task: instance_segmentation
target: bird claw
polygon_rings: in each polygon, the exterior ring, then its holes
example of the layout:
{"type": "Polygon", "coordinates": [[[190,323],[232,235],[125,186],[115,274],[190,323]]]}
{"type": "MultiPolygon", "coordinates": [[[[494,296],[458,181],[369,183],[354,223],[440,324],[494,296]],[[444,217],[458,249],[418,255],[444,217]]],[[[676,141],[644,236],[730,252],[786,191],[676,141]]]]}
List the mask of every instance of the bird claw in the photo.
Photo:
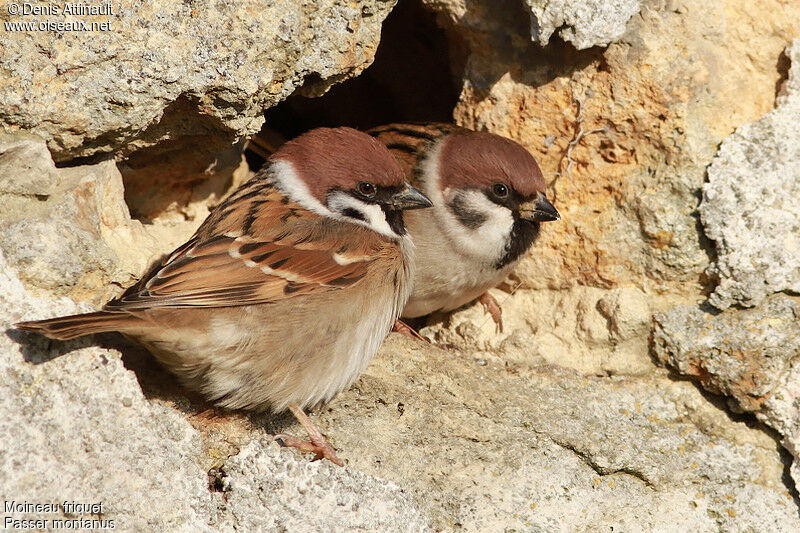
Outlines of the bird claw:
{"type": "Polygon", "coordinates": [[[503,331],[502,310],[495,298],[487,291],[482,294],[477,300],[483,305],[486,312],[490,314],[498,329],[502,333],[503,331]]]}
{"type": "Polygon", "coordinates": [[[326,459],[338,466],[343,467],[344,463],[337,458],[334,448],[326,441],[312,438],[308,441],[286,434],[279,434],[274,437],[284,446],[297,449],[304,453],[313,453],[315,456],[313,460],[317,460],[326,459]]]}
{"type": "Polygon", "coordinates": [[[430,342],[429,340],[422,336],[412,328],[401,320],[397,319],[392,327],[392,331],[408,337],[413,339],[420,340],[426,342],[430,342]]]}

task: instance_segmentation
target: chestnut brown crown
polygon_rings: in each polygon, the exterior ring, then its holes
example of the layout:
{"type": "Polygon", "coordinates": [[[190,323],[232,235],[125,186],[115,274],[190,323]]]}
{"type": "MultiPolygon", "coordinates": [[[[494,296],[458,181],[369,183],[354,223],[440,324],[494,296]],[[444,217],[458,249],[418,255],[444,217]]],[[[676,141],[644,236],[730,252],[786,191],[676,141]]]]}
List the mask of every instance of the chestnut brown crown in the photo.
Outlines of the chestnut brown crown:
{"type": "Polygon", "coordinates": [[[439,170],[442,188],[471,186],[476,188],[485,189],[497,183],[502,183],[523,197],[531,197],[546,190],[546,185],[543,175],[534,157],[521,145],[509,139],[487,132],[460,130],[447,136],[442,146],[439,161],[439,170]]]}
{"type": "Polygon", "coordinates": [[[351,128],[342,127],[338,128],[320,128],[312,130],[284,144],[270,159],[290,162],[313,196],[324,204],[328,193],[334,189],[348,190],[355,189],[360,182],[367,182],[379,187],[403,187],[405,183],[404,172],[396,160],[383,144],[366,134],[351,128]]]}

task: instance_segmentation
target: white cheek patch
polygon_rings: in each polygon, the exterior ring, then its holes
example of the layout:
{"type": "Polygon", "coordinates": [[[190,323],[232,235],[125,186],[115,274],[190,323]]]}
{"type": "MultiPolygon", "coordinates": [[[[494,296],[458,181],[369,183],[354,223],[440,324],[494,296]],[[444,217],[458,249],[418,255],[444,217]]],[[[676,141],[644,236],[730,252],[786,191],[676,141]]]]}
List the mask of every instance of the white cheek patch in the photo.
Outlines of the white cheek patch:
{"type": "Polygon", "coordinates": [[[270,167],[271,173],[277,185],[291,198],[310,211],[328,217],[363,225],[381,234],[394,239],[401,237],[393,231],[386,220],[385,214],[379,205],[365,203],[341,191],[335,191],[329,195],[326,207],[313,196],[306,185],[298,175],[290,162],[278,159],[273,162],[270,167]],[[361,220],[341,214],[348,209],[354,209],[366,220],[361,220]]]}
{"type": "Polygon", "coordinates": [[[342,191],[334,191],[328,197],[327,203],[330,209],[337,214],[337,218],[365,226],[381,234],[394,239],[401,237],[393,231],[387,222],[385,214],[382,208],[377,204],[370,204],[362,201],[342,191]],[[365,220],[360,220],[356,217],[345,214],[350,210],[352,210],[365,220]]]}
{"type": "MultiPolygon", "coordinates": [[[[500,256],[505,247],[513,227],[514,221],[513,215],[509,209],[493,202],[480,190],[470,190],[460,192],[462,205],[471,212],[478,213],[484,218],[481,224],[473,228],[465,227],[451,212],[448,217],[451,234],[458,236],[463,245],[474,249],[474,253],[482,255],[488,253],[494,259],[500,256]]],[[[453,191],[444,191],[444,197],[448,200],[452,199],[453,191]]],[[[447,206],[442,207],[449,210],[447,206]]]]}
{"type": "Polygon", "coordinates": [[[321,215],[330,217],[334,214],[313,196],[304,182],[297,174],[292,164],[288,161],[277,159],[270,166],[271,173],[276,183],[282,191],[295,201],[308,210],[321,215]]]}
{"type": "Polygon", "coordinates": [[[460,200],[466,208],[479,214],[486,219],[474,228],[467,228],[451,211],[449,206],[456,192],[450,189],[442,190],[439,172],[439,158],[443,142],[439,142],[431,151],[429,156],[422,164],[422,190],[430,198],[434,205],[431,209],[436,218],[438,230],[449,242],[451,248],[459,254],[474,258],[488,265],[494,264],[503,254],[512,230],[514,219],[510,210],[489,200],[481,190],[462,191],[460,200]]]}

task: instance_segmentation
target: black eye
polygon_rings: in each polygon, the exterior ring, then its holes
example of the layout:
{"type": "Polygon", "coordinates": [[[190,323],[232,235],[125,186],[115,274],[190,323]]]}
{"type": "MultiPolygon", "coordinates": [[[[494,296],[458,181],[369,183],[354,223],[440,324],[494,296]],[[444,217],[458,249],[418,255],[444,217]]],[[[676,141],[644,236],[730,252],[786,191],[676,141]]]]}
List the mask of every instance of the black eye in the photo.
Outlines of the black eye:
{"type": "Polygon", "coordinates": [[[499,198],[506,198],[509,193],[508,187],[501,183],[497,183],[493,185],[492,190],[495,196],[499,198]]]}
{"type": "Polygon", "coordinates": [[[362,195],[366,197],[373,197],[376,193],[376,188],[374,184],[367,182],[358,182],[357,191],[362,195]]]}

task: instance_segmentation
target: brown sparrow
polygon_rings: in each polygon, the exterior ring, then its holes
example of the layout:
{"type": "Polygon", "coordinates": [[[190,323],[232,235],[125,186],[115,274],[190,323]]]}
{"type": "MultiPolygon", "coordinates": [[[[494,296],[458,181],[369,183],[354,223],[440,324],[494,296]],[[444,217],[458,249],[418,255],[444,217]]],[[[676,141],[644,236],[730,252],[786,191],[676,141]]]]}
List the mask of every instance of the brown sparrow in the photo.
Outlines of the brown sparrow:
{"type": "Polygon", "coordinates": [[[146,346],[166,368],[218,405],[226,408],[282,411],[289,409],[309,433],[310,443],[283,435],[284,442],[339,464],[333,449],[302,410],[328,401],[352,383],[366,367],[402,309],[410,293],[413,274],[413,245],[404,225],[403,210],[432,206],[424,194],[407,184],[401,167],[383,145],[366,134],[347,128],[313,130],[283,145],[254,177],[237,189],[210,214],[191,239],[153,266],[140,280],[98,312],[22,323],[15,326],[63,340],[100,332],[118,331],[146,346]]]}
{"type": "Polygon", "coordinates": [[[539,233],[541,222],[560,220],[560,214],[544,195],[546,185],[541,171],[534,157],[518,143],[495,134],[468,130],[450,124],[392,124],[372,129],[369,133],[386,145],[402,164],[411,183],[425,193],[434,204],[432,209],[407,214],[406,223],[416,247],[416,265],[412,294],[402,313],[407,318],[420,317],[436,311],[449,311],[478,298],[488,309],[498,326],[502,328],[500,308],[487,291],[502,281],[530,248],[539,233]]]}

